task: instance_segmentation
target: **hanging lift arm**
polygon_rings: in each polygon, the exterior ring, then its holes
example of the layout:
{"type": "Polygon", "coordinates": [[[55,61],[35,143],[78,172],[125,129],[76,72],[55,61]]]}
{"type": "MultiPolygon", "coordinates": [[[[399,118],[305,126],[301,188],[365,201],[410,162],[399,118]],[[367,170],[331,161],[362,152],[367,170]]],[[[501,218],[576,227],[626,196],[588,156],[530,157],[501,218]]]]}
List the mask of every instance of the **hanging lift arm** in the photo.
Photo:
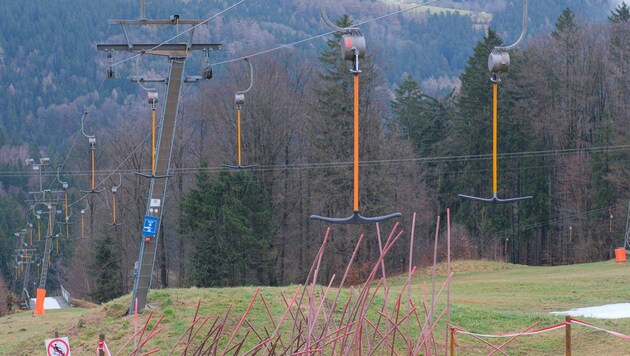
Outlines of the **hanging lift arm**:
{"type": "Polygon", "coordinates": [[[508,203],[532,199],[532,196],[528,196],[512,198],[499,198],[498,195],[498,104],[498,84],[500,80],[498,74],[509,71],[510,62],[510,58],[507,51],[516,48],[520,42],[524,39],[527,28],[527,6],[528,0],[523,0],[523,26],[521,34],[515,43],[509,46],[503,47],[495,47],[490,54],[488,60],[488,68],[492,75],[491,80],[493,89],[492,96],[492,190],[493,194],[491,198],[485,198],[462,194],[458,194],[459,197],[480,202],[501,203],[508,203]]]}
{"type": "Polygon", "coordinates": [[[111,188],[112,196],[112,223],[106,225],[115,226],[122,225],[117,222],[117,201],[116,194],[117,196],[117,191],[120,187],[122,184],[122,175],[119,171],[118,176],[119,174],[119,184],[111,188]]]}
{"type": "MultiPolygon", "coordinates": [[[[359,67],[359,59],[363,57],[365,53],[365,40],[358,29],[353,28],[341,29],[346,33],[340,38],[341,54],[343,59],[352,61],[352,67],[350,71],[353,75],[353,180],[353,214],[348,217],[343,218],[325,217],[317,215],[311,215],[310,219],[322,221],[337,224],[357,224],[376,223],[394,218],[403,216],[398,212],[386,215],[375,217],[365,217],[360,214],[359,205],[360,200],[359,189],[359,84],[359,75],[361,71],[359,67]]],[[[322,17],[326,23],[334,29],[339,30],[338,26],[333,26],[322,11],[322,17]]]]}
{"type": "Polygon", "coordinates": [[[243,59],[248,63],[250,70],[250,83],[247,89],[241,91],[237,91],[235,95],[235,104],[237,111],[237,164],[235,165],[223,164],[224,167],[236,169],[242,169],[251,168],[256,165],[242,165],[242,141],[241,118],[241,109],[245,102],[245,94],[251,90],[253,86],[253,66],[247,57],[243,59]]]}

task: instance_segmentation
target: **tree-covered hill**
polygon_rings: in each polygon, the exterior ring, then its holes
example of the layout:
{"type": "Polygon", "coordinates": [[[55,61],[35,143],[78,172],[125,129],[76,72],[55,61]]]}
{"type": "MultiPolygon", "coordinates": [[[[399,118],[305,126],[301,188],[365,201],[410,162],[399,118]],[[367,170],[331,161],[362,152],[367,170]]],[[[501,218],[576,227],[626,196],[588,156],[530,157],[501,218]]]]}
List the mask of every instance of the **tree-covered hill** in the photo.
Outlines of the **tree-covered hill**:
{"type": "MultiPolygon", "coordinates": [[[[0,92],[1,144],[31,142],[43,147],[63,144],[62,138],[77,129],[79,115],[93,100],[86,96],[97,89],[104,76],[105,56],[95,50],[95,43],[123,40],[121,28],[107,23],[109,19],[135,19],[140,17],[140,2],[136,0],[117,0],[98,3],[63,0],[53,1],[34,0],[27,2],[8,1],[0,3],[0,11],[6,15],[0,23],[0,92]]],[[[449,12],[435,14],[413,11],[365,25],[363,29],[371,52],[377,56],[377,62],[383,69],[390,87],[400,82],[405,73],[412,73],[422,79],[438,78],[448,88],[462,70],[475,42],[483,35],[483,31],[473,30],[473,18],[449,12]]],[[[224,50],[213,55],[213,61],[221,61],[304,39],[329,31],[319,17],[319,1],[301,1],[273,0],[269,1],[246,1],[209,22],[207,28],[199,31],[199,39],[224,43],[224,50]]],[[[445,1],[433,4],[451,8],[459,8],[492,14],[492,26],[508,42],[520,33],[521,0],[504,1],[445,1]]],[[[535,34],[549,29],[564,7],[569,5],[578,16],[597,21],[604,19],[609,8],[600,1],[564,1],[530,2],[530,33],[535,34]]],[[[187,18],[208,18],[237,2],[188,0],[171,2],[151,2],[146,5],[146,18],[168,18],[175,13],[187,18]]],[[[347,1],[323,1],[331,19],[347,13],[358,22],[378,17],[409,5],[405,2],[347,1]]],[[[313,60],[324,47],[324,40],[315,40],[296,46],[296,51],[307,61],[313,60]]],[[[150,30],[158,42],[173,34],[150,30]]],[[[117,91],[132,92],[137,88],[119,83],[117,91]]],[[[120,72],[123,77],[132,74],[130,66],[121,66],[120,72]]],[[[125,94],[118,96],[121,104],[125,94]]]]}

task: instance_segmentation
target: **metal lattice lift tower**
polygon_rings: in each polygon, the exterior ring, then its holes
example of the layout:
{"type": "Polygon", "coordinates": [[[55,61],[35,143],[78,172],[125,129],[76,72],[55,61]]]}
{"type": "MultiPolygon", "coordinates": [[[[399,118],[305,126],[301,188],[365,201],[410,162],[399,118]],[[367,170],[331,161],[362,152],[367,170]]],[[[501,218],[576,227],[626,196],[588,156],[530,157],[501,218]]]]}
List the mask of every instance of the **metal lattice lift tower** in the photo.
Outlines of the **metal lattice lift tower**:
{"type": "Polygon", "coordinates": [[[626,227],[625,231],[624,242],[624,248],[628,251],[630,248],[630,201],[629,203],[627,217],[626,227]]]}
{"type": "MultiPolygon", "coordinates": [[[[202,76],[184,76],[184,67],[186,59],[194,51],[202,50],[208,55],[210,51],[222,49],[220,44],[196,44],[192,43],[195,26],[202,24],[205,20],[181,20],[178,15],[173,15],[169,20],[146,20],[144,14],[144,1],[141,0],[141,20],[111,20],[109,24],[118,24],[122,26],[127,43],[121,44],[97,44],[97,50],[108,52],[109,57],[113,51],[123,51],[139,53],[145,55],[155,55],[167,57],[170,63],[170,69],[168,77],[164,80],[167,84],[167,91],[162,114],[162,124],[159,128],[155,151],[155,165],[152,169],[151,175],[146,176],[150,179],[150,185],[139,253],[135,271],[131,305],[129,310],[131,314],[137,306],[138,311],[143,310],[146,304],[148,292],[150,288],[158,245],[158,238],[166,191],[177,117],[179,97],[183,81],[192,82],[202,79],[210,79],[211,75],[205,75],[212,72],[207,68],[202,68],[202,76]],[[159,44],[131,43],[126,29],[126,25],[176,25],[187,25],[192,26],[188,31],[188,40],[184,43],[163,43],[159,44]]],[[[129,78],[135,81],[156,81],[150,79],[136,78],[129,78]]],[[[108,77],[114,77],[113,68],[108,69],[108,77]]]]}

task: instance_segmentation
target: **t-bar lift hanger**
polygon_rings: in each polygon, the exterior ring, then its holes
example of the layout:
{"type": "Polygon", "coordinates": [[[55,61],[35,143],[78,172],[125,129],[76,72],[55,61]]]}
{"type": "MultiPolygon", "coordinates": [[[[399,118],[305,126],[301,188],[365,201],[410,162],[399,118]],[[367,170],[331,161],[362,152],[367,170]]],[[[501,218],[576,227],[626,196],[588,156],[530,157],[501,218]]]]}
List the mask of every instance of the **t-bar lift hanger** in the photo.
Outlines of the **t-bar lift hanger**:
{"type": "MultiPolygon", "coordinates": [[[[151,106],[151,174],[146,174],[139,172],[134,173],[138,175],[147,178],[164,178],[171,177],[168,175],[162,175],[158,176],[155,174],[156,170],[156,161],[155,163],[157,144],[156,146],[157,133],[156,110],[157,105],[159,96],[158,92],[148,88],[147,95],[148,102],[151,106]]],[[[133,78],[132,81],[137,81],[137,79],[133,78]]]]}
{"type": "Polygon", "coordinates": [[[58,166],[56,178],[58,182],[62,184],[62,188],[64,193],[64,203],[63,207],[64,211],[64,221],[59,224],[65,225],[65,232],[66,240],[70,239],[69,238],[69,224],[75,224],[70,222],[69,206],[69,202],[68,191],[69,187],[68,182],[62,181],[60,177],[60,172],[63,167],[63,163],[58,166]]]}
{"type": "Polygon", "coordinates": [[[96,193],[100,193],[104,191],[104,189],[96,190],[95,181],[95,157],[96,139],[94,135],[87,135],[84,130],[84,121],[88,114],[86,110],[81,119],[81,131],[84,136],[88,139],[90,155],[91,165],[91,176],[90,180],[91,182],[90,186],[90,190],[82,190],[82,192],[91,194],[96,193]]]}
{"type": "Polygon", "coordinates": [[[250,72],[250,82],[249,86],[246,90],[242,91],[237,91],[235,95],[235,104],[237,111],[237,164],[235,165],[223,164],[224,167],[238,169],[243,169],[255,167],[255,165],[242,165],[242,161],[241,136],[241,108],[245,101],[245,93],[249,92],[252,88],[254,79],[253,74],[253,66],[247,57],[243,59],[249,64],[250,72]]]}
{"type": "Polygon", "coordinates": [[[122,185],[122,175],[119,171],[118,173],[119,177],[119,184],[114,186],[111,188],[112,196],[112,219],[113,217],[112,223],[108,223],[107,225],[112,226],[118,226],[123,224],[117,222],[117,201],[116,196],[118,188],[122,185]]]}
{"type": "Polygon", "coordinates": [[[510,64],[510,60],[508,51],[515,48],[524,38],[527,30],[527,4],[528,0],[523,0],[523,25],[521,35],[514,44],[506,47],[495,47],[490,54],[488,60],[488,68],[492,75],[491,80],[493,87],[493,150],[492,154],[493,164],[493,178],[492,182],[493,196],[490,198],[484,198],[461,194],[458,195],[459,197],[476,201],[495,203],[508,203],[532,199],[533,197],[529,196],[510,198],[499,198],[497,194],[498,188],[497,178],[498,174],[497,146],[498,127],[497,122],[498,102],[498,84],[500,80],[497,75],[508,71],[510,64]]]}
{"type": "Polygon", "coordinates": [[[320,1],[320,12],[323,20],[331,29],[344,33],[340,39],[341,56],[343,60],[347,60],[352,62],[352,66],[350,70],[354,78],[354,126],[353,133],[354,137],[353,172],[354,177],[353,182],[354,197],[353,206],[353,214],[348,217],[342,218],[325,217],[316,215],[311,215],[309,219],[322,221],[337,224],[356,224],[375,223],[394,218],[403,216],[398,212],[387,215],[375,217],[364,217],[359,212],[359,75],[361,71],[359,67],[359,59],[364,58],[366,51],[366,44],[365,39],[358,28],[341,28],[332,23],[328,18],[320,1]]]}

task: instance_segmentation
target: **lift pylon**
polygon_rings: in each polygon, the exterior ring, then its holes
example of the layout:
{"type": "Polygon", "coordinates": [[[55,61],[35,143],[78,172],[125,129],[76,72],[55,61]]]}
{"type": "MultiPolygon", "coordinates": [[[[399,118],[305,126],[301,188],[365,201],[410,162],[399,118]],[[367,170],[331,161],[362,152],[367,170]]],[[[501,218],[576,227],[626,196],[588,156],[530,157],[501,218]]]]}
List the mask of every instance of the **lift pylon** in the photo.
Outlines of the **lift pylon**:
{"type": "Polygon", "coordinates": [[[48,210],[48,231],[47,231],[41,268],[40,278],[38,287],[36,291],[36,303],[34,313],[34,315],[41,315],[45,314],[44,306],[44,302],[46,294],[46,289],[47,274],[50,262],[50,257],[52,249],[53,229],[53,217],[55,209],[52,202],[48,202],[47,206],[48,210]]]}
{"type": "Polygon", "coordinates": [[[167,80],[167,90],[162,113],[163,118],[160,125],[156,144],[154,177],[150,177],[150,185],[139,253],[136,270],[134,276],[134,284],[129,312],[133,312],[136,305],[139,311],[144,309],[151,284],[158,244],[158,238],[166,191],[177,117],[179,97],[183,81],[193,81],[202,77],[184,77],[184,66],[187,59],[192,52],[202,50],[207,51],[220,49],[222,45],[209,43],[197,44],[192,43],[194,31],[194,27],[205,22],[201,20],[188,20],[180,19],[178,15],[174,15],[168,20],[111,20],[110,24],[121,24],[127,43],[121,44],[97,44],[97,51],[124,51],[138,53],[144,55],[155,55],[167,57],[170,63],[170,68],[167,80]],[[159,43],[153,44],[139,43],[131,43],[126,30],[127,25],[193,25],[188,31],[188,41],[177,43],[159,43]],[[156,177],[165,177],[160,179],[156,177]]]}
{"type": "Polygon", "coordinates": [[[629,251],[630,247],[630,201],[629,203],[627,217],[625,232],[624,239],[624,248],[629,251]]]}

